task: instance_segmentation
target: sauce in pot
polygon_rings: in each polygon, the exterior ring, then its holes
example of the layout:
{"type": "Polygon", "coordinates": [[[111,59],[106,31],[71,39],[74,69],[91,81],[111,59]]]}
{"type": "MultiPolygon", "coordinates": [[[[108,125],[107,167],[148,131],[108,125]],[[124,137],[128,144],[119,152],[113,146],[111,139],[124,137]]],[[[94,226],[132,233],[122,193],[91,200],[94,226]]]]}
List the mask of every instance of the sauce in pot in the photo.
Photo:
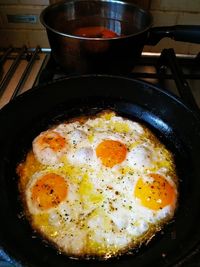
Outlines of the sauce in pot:
{"type": "Polygon", "coordinates": [[[114,38],[120,36],[113,31],[106,28],[102,26],[90,26],[88,27],[81,27],[77,29],[73,32],[74,35],[82,37],[95,38],[114,38]]]}

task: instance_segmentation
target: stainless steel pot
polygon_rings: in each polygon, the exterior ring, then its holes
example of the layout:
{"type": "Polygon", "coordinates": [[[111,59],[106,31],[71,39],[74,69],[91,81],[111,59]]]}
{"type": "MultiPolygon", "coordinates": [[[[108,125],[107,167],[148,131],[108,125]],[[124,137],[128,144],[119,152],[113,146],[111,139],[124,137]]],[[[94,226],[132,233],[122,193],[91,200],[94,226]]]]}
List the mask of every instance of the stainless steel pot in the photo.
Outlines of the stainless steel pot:
{"type": "Polygon", "coordinates": [[[178,40],[194,42],[200,43],[200,26],[177,26],[152,28],[152,17],[150,13],[138,7],[131,3],[112,0],[70,0],[61,2],[49,6],[42,11],[40,19],[42,23],[46,28],[53,56],[58,64],[64,68],[67,72],[74,73],[127,73],[132,69],[136,61],[140,55],[146,43],[155,44],[163,37],[170,37],[178,40]],[[77,28],[84,27],[90,27],[93,26],[101,26],[118,34],[118,36],[113,38],[106,38],[77,36],[73,33],[77,28]]]}

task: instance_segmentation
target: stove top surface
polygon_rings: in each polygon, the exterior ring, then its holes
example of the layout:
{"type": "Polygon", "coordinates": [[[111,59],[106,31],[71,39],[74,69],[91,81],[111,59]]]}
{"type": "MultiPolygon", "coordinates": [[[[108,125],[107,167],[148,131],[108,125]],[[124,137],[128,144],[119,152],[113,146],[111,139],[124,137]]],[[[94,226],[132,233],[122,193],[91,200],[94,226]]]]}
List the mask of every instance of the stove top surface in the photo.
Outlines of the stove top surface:
{"type": "MultiPolygon", "coordinates": [[[[192,104],[197,105],[200,109],[200,52],[197,56],[183,55],[175,55],[174,50],[172,49],[165,49],[160,53],[143,53],[141,58],[133,69],[131,73],[123,74],[123,75],[131,78],[143,80],[153,84],[173,93],[174,94],[180,97],[181,96],[186,103],[190,105],[191,103],[191,99],[193,97],[192,104]],[[186,94],[183,93],[187,90],[186,94]]],[[[46,66],[42,72],[40,76],[39,83],[44,84],[51,81],[64,78],[71,75],[75,75],[62,70],[56,63],[51,55],[46,66]]]]}

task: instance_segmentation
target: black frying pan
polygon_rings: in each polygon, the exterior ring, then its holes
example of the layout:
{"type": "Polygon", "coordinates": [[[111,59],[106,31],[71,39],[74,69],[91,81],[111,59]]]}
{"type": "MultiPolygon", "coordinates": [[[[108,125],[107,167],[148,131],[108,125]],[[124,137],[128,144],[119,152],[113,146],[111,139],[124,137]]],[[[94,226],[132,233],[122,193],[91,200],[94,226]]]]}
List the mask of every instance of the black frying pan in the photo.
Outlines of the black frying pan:
{"type": "Polygon", "coordinates": [[[112,265],[116,267],[127,266],[143,267],[156,266],[179,266],[195,251],[200,239],[200,229],[199,225],[200,215],[199,205],[200,201],[200,159],[199,155],[200,147],[200,119],[194,112],[175,97],[152,85],[142,82],[125,78],[95,75],[70,78],[59,81],[28,92],[20,96],[1,110],[0,115],[0,195],[0,210],[1,214],[0,227],[0,244],[3,249],[12,260],[25,266],[49,267],[54,266],[82,267],[87,266],[104,267],[112,265]],[[107,108],[114,110],[123,116],[141,121],[154,131],[157,136],[161,139],[174,154],[180,179],[180,191],[179,204],[174,221],[166,226],[153,240],[136,251],[131,255],[125,255],[118,258],[105,261],[82,261],[70,259],[66,256],[58,254],[55,249],[46,244],[33,233],[29,224],[23,216],[17,188],[17,177],[15,172],[16,164],[21,160],[29,148],[34,137],[50,125],[81,114],[91,114],[107,108]]]}

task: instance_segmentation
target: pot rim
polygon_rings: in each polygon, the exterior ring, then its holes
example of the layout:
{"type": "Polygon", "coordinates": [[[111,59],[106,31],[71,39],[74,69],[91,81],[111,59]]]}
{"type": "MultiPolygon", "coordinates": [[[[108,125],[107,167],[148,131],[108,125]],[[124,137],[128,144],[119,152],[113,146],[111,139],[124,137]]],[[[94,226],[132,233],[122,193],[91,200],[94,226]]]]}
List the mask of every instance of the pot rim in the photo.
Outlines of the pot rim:
{"type": "Polygon", "coordinates": [[[42,11],[40,15],[40,21],[44,27],[48,30],[57,34],[65,37],[72,38],[80,40],[97,41],[107,41],[130,38],[131,37],[136,36],[145,32],[146,32],[152,27],[153,23],[153,18],[152,14],[148,11],[144,9],[143,9],[136,5],[132,3],[124,1],[118,0],[90,0],[91,3],[91,1],[96,2],[108,2],[117,3],[123,5],[128,5],[137,8],[138,10],[139,11],[146,14],[149,18],[150,22],[148,26],[141,30],[131,34],[109,38],[91,37],[86,37],[78,36],[61,32],[49,26],[45,21],[44,17],[48,12],[50,10],[57,7],[68,4],[71,2],[84,2],[89,0],[72,0],[68,1],[64,0],[57,3],[52,4],[48,6],[43,10],[42,11]]]}

